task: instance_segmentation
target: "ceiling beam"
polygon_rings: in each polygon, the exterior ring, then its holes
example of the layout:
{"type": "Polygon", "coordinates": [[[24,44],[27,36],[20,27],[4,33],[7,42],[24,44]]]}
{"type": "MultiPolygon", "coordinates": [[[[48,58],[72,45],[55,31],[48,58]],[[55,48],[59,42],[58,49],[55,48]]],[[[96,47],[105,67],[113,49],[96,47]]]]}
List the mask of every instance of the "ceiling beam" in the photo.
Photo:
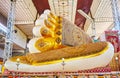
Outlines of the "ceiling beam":
{"type": "Polygon", "coordinates": [[[15,21],[15,24],[34,24],[34,21],[26,21],[22,20],[24,21],[15,21]]]}
{"type": "Polygon", "coordinates": [[[24,50],[19,50],[15,49],[14,51],[13,49],[13,52],[17,52],[24,53],[26,51],[24,50]]]}

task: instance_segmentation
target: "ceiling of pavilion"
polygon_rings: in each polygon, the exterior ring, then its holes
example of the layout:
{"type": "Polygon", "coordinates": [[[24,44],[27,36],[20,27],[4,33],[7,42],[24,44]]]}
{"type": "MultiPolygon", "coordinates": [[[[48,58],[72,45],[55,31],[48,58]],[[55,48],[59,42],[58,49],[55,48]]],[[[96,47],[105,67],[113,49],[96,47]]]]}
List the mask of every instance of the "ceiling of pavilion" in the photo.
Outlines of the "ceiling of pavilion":
{"type": "Polygon", "coordinates": [[[84,12],[88,14],[90,10],[90,6],[91,6],[93,0],[32,0],[39,14],[42,14],[45,9],[50,9],[52,12],[53,13],[59,16],[65,17],[71,21],[71,22],[75,23],[75,24],[83,29],[84,28],[84,24],[86,19],[80,14],[79,14],[77,10],[80,9],[84,11],[84,12]]]}

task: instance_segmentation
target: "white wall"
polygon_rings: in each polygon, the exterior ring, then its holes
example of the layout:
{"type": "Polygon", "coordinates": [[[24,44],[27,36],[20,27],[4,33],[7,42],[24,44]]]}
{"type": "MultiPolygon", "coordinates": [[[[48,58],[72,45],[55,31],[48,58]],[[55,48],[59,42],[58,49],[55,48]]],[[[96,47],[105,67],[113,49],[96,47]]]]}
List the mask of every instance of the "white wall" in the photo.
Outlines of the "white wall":
{"type": "Polygon", "coordinates": [[[16,34],[14,31],[13,36],[13,42],[15,43],[22,48],[24,48],[25,50],[26,46],[27,38],[25,34],[19,29],[15,26],[14,25],[14,30],[17,30],[16,34]]]}

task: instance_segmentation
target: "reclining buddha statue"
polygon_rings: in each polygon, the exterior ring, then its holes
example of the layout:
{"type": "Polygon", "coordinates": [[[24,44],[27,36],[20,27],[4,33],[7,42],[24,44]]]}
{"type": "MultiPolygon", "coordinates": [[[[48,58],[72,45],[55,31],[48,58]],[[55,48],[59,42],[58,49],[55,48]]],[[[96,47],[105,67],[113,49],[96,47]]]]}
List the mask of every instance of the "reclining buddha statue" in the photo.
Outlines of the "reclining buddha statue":
{"type": "Polygon", "coordinates": [[[64,61],[65,65],[65,71],[74,71],[90,69],[98,67],[102,67],[107,65],[111,60],[113,56],[114,52],[114,49],[111,43],[107,42],[96,42],[94,43],[90,37],[80,28],[75,25],[68,20],[62,17],[54,15],[50,11],[46,11],[40,16],[40,20],[38,20],[36,21],[36,25],[33,29],[33,33],[35,37],[36,38],[31,39],[28,44],[29,51],[30,52],[23,56],[18,56],[12,57],[8,60],[6,61],[5,66],[8,70],[12,70],[17,71],[17,69],[15,68],[17,61],[15,60],[19,57],[20,61],[19,71],[28,72],[53,72],[62,71],[62,64],[64,61]],[[61,59],[64,58],[64,60],[61,59]]]}

